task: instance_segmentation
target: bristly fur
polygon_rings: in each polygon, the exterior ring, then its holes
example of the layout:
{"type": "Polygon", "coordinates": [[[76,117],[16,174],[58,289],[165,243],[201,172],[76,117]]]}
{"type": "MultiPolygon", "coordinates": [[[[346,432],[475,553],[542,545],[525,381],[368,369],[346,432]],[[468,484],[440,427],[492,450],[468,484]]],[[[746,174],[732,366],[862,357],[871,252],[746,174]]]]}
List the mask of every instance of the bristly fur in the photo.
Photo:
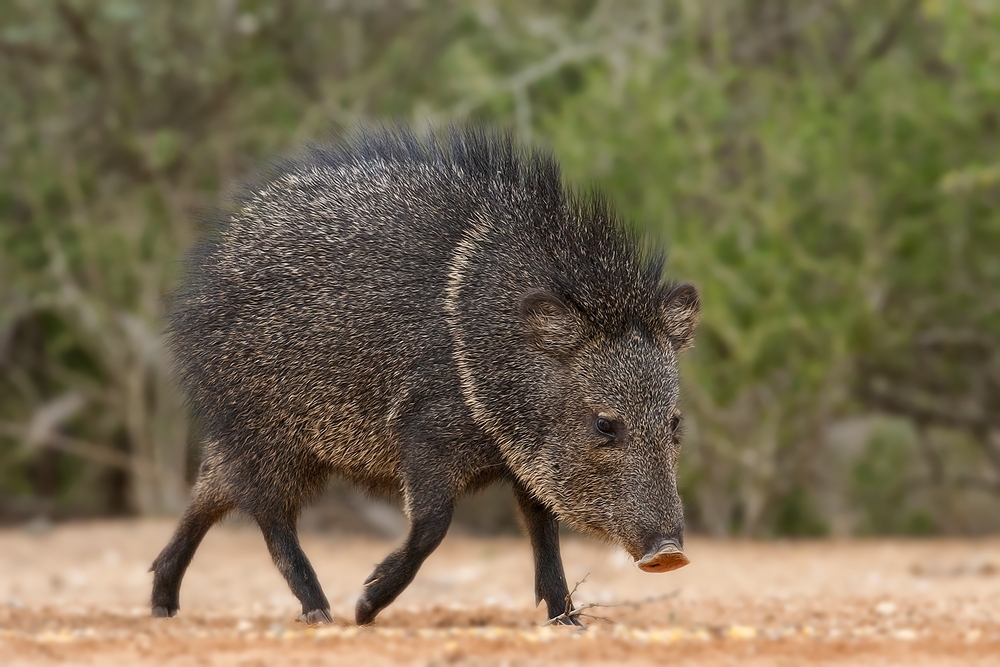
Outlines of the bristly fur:
{"type": "MultiPolygon", "coordinates": [[[[653,305],[664,299],[673,286],[663,280],[664,251],[653,251],[635,229],[624,222],[599,190],[582,192],[563,187],[559,165],[551,152],[519,146],[510,132],[484,127],[457,127],[426,137],[419,137],[407,126],[386,126],[357,130],[334,143],[310,146],[299,158],[279,161],[262,176],[271,181],[292,174],[312,171],[365,170],[376,165],[395,175],[411,174],[419,180],[421,171],[430,170],[442,179],[455,179],[471,190],[465,192],[482,198],[479,202],[502,216],[504,208],[520,206],[540,214],[538,235],[548,235],[550,242],[540,249],[550,252],[549,263],[538,268],[549,270],[563,297],[603,325],[623,327],[635,303],[616,290],[623,285],[634,286],[642,303],[653,305]],[[612,302],[621,306],[608,310],[612,302]]],[[[230,219],[213,223],[216,232],[197,247],[188,266],[196,269],[187,282],[187,288],[211,277],[198,275],[196,254],[210,255],[221,229],[231,228],[235,221],[230,219]]],[[[253,205],[261,188],[247,183],[232,199],[237,211],[253,205]]],[[[452,226],[452,232],[461,233],[472,223],[470,219],[443,218],[440,223],[452,226]]],[[[183,286],[173,296],[174,302],[182,301],[186,291],[183,286]]]]}
{"type": "Polygon", "coordinates": [[[169,329],[179,379],[207,435],[203,466],[189,507],[174,538],[155,563],[154,614],[176,613],[180,578],[203,533],[221,516],[236,508],[256,517],[276,563],[311,618],[329,607],[294,536],[294,521],[301,507],[333,475],[341,475],[374,494],[400,493],[413,526],[406,544],[379,566],[358,607],[358,622],[368,622],[405,587],[445,531],[456,498],[499,479],[513,482],[536,554],[538,596],[559,607],[564,593],[554,528],[556,518],[622,544],[637,557],[669,538],[679,540],[682,518],[674,477],[678,351],[690,344],[699,311],[696,291],[663,280],[663,259],[596,194],[578,195],[564,188],[557,162],[549,153],[521,147],[509,133],[461,126],[421,138],[405,127],[368,128],[279,164],[260,182],[237,194],[231,215],[190,254],[188,279],[174,296],[169,329]],[[612,447],[594,430],[597,418],[616,425],[612,447]]]}

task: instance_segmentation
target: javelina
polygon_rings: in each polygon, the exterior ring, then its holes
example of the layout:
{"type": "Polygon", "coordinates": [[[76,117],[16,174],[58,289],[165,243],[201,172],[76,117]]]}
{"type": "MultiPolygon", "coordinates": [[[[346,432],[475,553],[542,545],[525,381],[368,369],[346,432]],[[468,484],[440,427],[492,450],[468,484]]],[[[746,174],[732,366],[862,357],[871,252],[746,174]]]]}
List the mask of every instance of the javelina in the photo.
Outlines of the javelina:
{"type": "Polygon", "coordinates": [[[411,528],[405,542],[374,569],[356,606],[356,622],[369,624],[413,579],[420,565],[443,539],[458,498],[499,480],[511,483],[534,553],[536,603],[545,600],[550,618],[564,611],[567,586],[559,552],[558,521],[618,543],[647,571],[665,571],[684,565],[682,507],[674,481],[678,452],[678,352],[691,343],[700,310],[696,289],[663,280],[663,257],[623,224],[599,197],[568,194],[552,156],[520,147],[508,134],[462,127],[421,139],[405,128],[366,130],[280,166],[264,185],[242,192],[227,223],[196,249],[170,318],[172,346],[180,381],[206,434],[203,461],[191,500],[172,539],[153,563],[152,615],[173,616],[178,610],[181,578],[206,530],[233,509],[254,517],[276,565],[301,603],[305,622],[331,621],[328,602],[298,541],[295,523],[301,507],[336,474],[377,495],[400,493],[411,528]]]}

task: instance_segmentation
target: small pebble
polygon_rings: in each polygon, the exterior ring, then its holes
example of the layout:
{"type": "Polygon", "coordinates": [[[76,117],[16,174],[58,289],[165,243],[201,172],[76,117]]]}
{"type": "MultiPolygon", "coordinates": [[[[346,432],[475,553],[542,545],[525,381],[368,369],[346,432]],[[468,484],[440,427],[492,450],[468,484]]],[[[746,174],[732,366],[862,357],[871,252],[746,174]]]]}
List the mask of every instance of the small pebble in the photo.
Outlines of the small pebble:
{"type": "Polygon", "coordinates": [[[897,610],[896,604],[890,601],[883,601],[876,605],[875,610],[879,615],[886,616],[890,616],[894,614],[897,610]]]}

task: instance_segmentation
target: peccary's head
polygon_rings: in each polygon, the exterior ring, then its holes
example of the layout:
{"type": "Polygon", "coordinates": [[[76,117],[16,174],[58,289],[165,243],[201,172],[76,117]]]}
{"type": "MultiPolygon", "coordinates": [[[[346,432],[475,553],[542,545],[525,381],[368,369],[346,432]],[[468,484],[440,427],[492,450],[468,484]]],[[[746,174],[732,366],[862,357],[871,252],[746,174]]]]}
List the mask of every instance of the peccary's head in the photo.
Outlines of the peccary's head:
{"type": "Polygon", "coordinates": [[[471,182],[479,178],[480,206],[461,235],[447,270],[449,280],[445,303],[463,397],[478,424],[494,436],[516,480],[570,525],[621,544],[646,571],[666,571],[687,563],[682,554],[683,513],[676,483],[680,427],[678,354],[692,343],[700,308],[698,293],[692,285],[675,285],[664,280],[663,259],[631,226],[624,224],[601,196],[580,197],[564,189],[556,162],[547,154],[521,151],[507,137],[466,137],[454,144],[471,182]]]}
{"type": "Polygon", "coordinates": [[[559,517],[578,528],[620,543],[645,571],[668,571],[688,562],[680,553],[683,542],[683,511],[675,480],[680,444],[678,352],[691,344],[699,313],[699,297],[694,287],[686,284],[667,290],[653,290],[647,296],[651,302],[636,310],[634,321],[610,328],[600,318],[556,294],[543,290],[529,291],[521,301],[520,314],[527,344],[537,356],[537,374],[532,383],[540,413],[547,415],[539,449],[535,452],[528,477],[535,493],[548,500],[559,517]]]}

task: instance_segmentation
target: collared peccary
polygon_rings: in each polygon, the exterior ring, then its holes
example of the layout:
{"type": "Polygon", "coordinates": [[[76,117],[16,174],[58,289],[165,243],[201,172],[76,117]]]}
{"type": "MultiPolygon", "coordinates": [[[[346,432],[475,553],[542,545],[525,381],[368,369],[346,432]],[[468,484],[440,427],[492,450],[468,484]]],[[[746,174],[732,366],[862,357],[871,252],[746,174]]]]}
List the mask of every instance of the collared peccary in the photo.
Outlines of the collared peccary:
{"type": "Polygon", "coordinates": [[[356,622],[367,625],[409,584],[448,529],[457,498],[500,480],[511,483],[534,553],[536,603],[545,600],[550,618],[564,612],[567,587],[558,546],[558,521],[620,544],[646,571],[666,571],[684,565],[682,507],[674,480],[678,453],[678,352],[691,343],[699,314],[699,297],[692,285],[673,285],[663,278],[663,256],[622,223],[599,196],[568,193],[552,156],[521,147],[506,133],[460,127],[421,138],[403,127],[364,131],[280,165],[263,184],[243,191],[226,223],[196,248],[170,317],[171,343],[180,381],[206,434],[203,461],[191,500],[173,537],[153,563],[152,615],[173,616],[178,610],[181,579],[207,529],[233,509],[254,517],[275,563],[300,601],[305,622],[330,621],[329,604],[297,539],[296,522],[301,507],[336,474],[377,495],[400,494],[411,528],[403,544],[374,569],[356,606],[356,622]]]}

